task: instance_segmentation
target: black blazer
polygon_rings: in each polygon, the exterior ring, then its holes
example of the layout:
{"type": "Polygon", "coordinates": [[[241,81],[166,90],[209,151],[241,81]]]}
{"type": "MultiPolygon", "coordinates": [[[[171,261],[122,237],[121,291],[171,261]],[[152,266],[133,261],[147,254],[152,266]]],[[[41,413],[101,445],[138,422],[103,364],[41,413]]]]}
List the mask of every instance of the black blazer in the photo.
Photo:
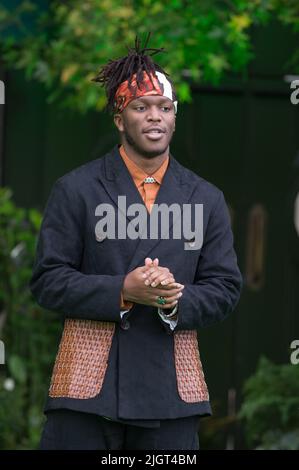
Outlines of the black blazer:
{"type": "Polygon", "coordinates": [[[63,407],[96,413],[116,419],[133,420],[155,420],[211,413],[208,397],[196,400],[196,395],[186,400],[180,390],[192,380],[194,351],[188,345],[190,359],[181,366],[179,354],[184,354],[184,349],[177,348],[175,340],[195,331],[223,320],[236,307],[240,294],[242,281],[234,248],[229,214],[222,192],[217,188],[181,165],[171,155],[168,167],[156,199],[155,204],[178,204],[182,208],[184,204],[203,204],[203,243],[201,248],[196,250],[185,250],[185,243],[192,241],[172,238],[173,220],[170,224],[170,239],[111,239],[94,232],[99,218],[95,213],[97,205],[105,203],[114,206],[117,217],[116,228],[120,217],[128,222],[134,218],[118,212],[118,196],[126,195],[126,206],[143,201],[116,146],[111,152],[72,171],[57,180],[52,189],[44,214],[30,287],[39,304],[48,309],[61,312],[64,319],[93,321],[100,328],[108,322],[114,329],[101,389],[94,395],[83,399],[70,395],[49,397],[46,409],[63,407]],[[174,275],[177,282],[184,284],[185,288],[178,305],[178,323],[173,333],[160,318],[156,308],[137,304],[120,320],[120,295],[124,279],[128,272],[143,264],[147,256],[159,258],[161,266],[167,266],[174,275]]]}

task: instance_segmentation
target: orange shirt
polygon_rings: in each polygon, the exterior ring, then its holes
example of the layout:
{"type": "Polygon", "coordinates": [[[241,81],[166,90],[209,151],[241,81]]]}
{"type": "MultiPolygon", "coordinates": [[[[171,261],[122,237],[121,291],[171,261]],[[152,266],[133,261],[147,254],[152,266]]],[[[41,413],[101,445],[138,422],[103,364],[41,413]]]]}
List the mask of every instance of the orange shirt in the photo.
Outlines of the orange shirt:
{"type": "Polygon", "coordinates": [[[133,162],[126,153],[124,148],[122,145],[119,150],[122,158],[127,167],[142,198],[149,212],[151,211],[152,206],[154,203],[160,186],[162,182],[163,178],[168,166],[169,160],[169,155],[167,158],[157,170],[153,174],[149,175],[142,169],[133,162]],[[149,176],[153,177],[156,182],[150,183],[144,183],[144,179],[149,176]]]}
{"type": "MultiPolygon", "coordinates": [[[[126,153],[122,144],[119,150],[120,154],[127,168],[130,173],[139,192],[146,206],[148,211],[150,212],[154,203],[159,189],[168,166],[169,160],[169,155],[162,164],[153,174],[149,175],[142,169],[132,161],[126,153]],[[153,177],[156,182],[144,183],[144,179],[148,177],[153,177]]],[[[123,310],[131,308],[133,305],[133,303],[123,300],[123,296],[121,292],[121,309],[123,310]]]]}

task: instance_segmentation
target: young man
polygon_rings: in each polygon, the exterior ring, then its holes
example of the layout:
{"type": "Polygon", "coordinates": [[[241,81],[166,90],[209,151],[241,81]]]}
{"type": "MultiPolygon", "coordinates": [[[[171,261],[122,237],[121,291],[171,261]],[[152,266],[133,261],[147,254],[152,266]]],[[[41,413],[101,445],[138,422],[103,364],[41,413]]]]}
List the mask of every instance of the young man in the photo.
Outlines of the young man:
{"type": "Polygon", "coordinates": [[[173,86],[167,75],[150,57],[160,50],[142,48],[137,41],[126,57],[108,63],[94,80],[105,85],[110,108],[113,112],[121,143],[105,156],[82,166],[59,178],[53,187],[45,212],[38,243],[36,261],[30,286],[40,305],[62,313],[64,320],[64,329],[53,372],[46,409],[47,419],[41,442],[41,449],[198,449],[198,425],[200,416],[211,414],[208,393],[198,351],[197,330],[222,320],[235,308],[240,295],[241,279],[234,250],[228,211],[221,191],[178,163],[169,153],[169,146],[175,127],[177,101],[173,86]],[[172,218],[165,223],[171,208],[172,218]],[[191,232],[191,221],[195,230],[191,232]]]}

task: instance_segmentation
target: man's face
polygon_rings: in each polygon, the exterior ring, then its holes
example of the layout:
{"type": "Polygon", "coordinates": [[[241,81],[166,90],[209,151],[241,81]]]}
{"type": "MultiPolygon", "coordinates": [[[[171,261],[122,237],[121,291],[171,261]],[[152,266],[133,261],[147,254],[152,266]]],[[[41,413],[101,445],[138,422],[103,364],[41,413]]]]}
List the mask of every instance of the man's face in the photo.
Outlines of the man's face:
{"type": "Polygon", "coordinates": [[[122,112],[114,116],[114,121],[124,140],[138,154],[147,158],[153,158],[168,152],[168,148],[175,129],[175,115],[173,103],[171,100],[163,96],[144,96],[132,100],[122,112]]]}

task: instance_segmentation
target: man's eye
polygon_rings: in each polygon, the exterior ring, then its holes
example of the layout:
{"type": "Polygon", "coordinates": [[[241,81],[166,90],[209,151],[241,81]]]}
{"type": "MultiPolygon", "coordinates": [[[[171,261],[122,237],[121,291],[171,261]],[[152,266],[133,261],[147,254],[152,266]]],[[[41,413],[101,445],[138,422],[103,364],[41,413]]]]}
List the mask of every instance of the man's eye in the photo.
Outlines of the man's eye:
{"type": "MultiPolygon", "coordinates": [[[[134,109],[138,111],[144,111],[146,108],[146,106],[142,105],[138,106],[134,106],[136,107],[134,109]]],[[[172,109],[168,106],[162,106],[161,108],[164,112],[168,112],[172,109]]]]}

